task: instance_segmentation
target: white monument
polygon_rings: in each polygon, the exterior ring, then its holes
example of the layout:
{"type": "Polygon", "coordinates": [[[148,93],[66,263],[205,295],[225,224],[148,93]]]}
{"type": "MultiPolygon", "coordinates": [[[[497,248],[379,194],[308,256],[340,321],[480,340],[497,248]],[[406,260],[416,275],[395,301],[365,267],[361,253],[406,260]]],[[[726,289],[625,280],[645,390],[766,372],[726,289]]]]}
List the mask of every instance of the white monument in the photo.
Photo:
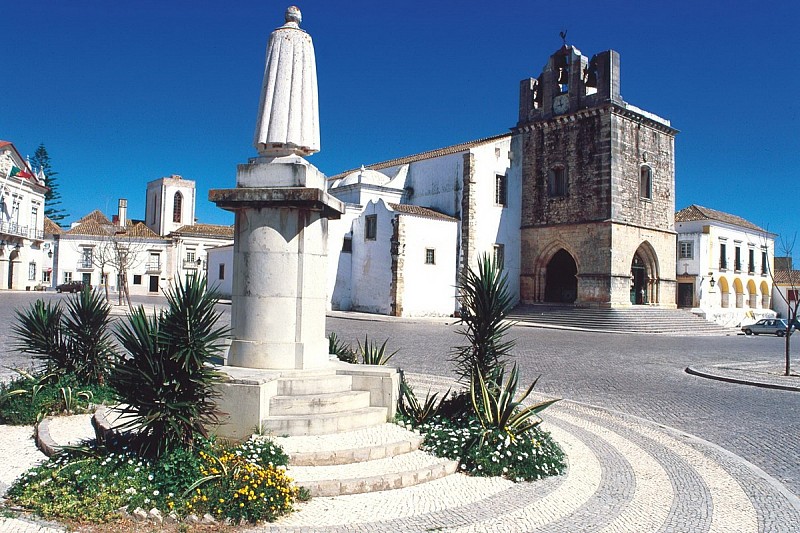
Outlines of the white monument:
{"type": "Polygon", "coordinates": [[[294,5],[286,10],[285,24],[272,32],[269,41],[254,144],[259,156],[237,167],[237,188],[210,190],[208,198],[220,207],[235,212],[231,329],[232,340],[224,372],[231,378],[222,388],[221,409],[232,415],[219,432],[229,437],[242,438],[270,417],[270,398],[284,394],[286,390],[303,390],[311,414],[322,401],[311,382],[338,381],[345,375],[348,390],[370,391],[369,409],[371,418],[343,413],[321,416],[273,416],[274,428],[284,434],[296,427],[308,433],[384,420],[394,414],[399,384],[396,369],[345,364],[330,360],[325,332],[326,292],[327,219],[340,217],[345,205],[325,192],[325,177],[303,157],[320,150],[316,71],[313,46],[310,36],[299,28],[301,13],[294,5]],[[286,385],[288,380],[307,382],[286,385]]]}

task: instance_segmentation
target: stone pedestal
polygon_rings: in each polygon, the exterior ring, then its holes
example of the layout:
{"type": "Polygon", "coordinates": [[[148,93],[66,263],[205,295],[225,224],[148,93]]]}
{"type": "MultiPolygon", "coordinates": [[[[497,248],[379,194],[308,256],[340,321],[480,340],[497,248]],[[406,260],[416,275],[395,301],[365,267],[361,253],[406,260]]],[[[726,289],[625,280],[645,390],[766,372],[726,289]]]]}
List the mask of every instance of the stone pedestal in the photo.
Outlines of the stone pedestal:
{"type": "Polygon", "coordinates": [[[236,189],[210,190],[209,199],[220,207],[235,212],[235,226],[231,328],[232,340],[228,361],[231,366],[278,370],[319,368],[328,362],[328,342],[325,336],[327,218],[338,218],[344,209],[343,203],[325,193],[323,177],[315,167],[299,157],[289,156],[284,158],[255,158],[248,164],[239,166],[236,189]]]}

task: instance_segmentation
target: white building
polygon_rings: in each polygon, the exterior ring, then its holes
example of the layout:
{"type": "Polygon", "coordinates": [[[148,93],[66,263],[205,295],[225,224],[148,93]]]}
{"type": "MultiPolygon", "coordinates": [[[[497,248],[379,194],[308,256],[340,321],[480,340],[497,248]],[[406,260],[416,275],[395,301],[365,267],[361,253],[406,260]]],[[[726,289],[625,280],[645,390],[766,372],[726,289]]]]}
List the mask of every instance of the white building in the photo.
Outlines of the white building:
{"type": "Polygon", "coordinates": [[[229,226],[196,223],[194,218],[196,197],[194,181],[174,175],[147,183],[145,220],[128,219],[126,199],[120,199],[117,214],[110,219],[97,210],[79,220],[67,231],[55,236],[57,284],[73,280],[81,280],[96,287],[105,285],[103,275],[107,276],[109,291],[118,292],[121,286],[119,275],[120,269],[127,270],[129,291],[133,294],[158,294],[176,279],[206,271],[207,249],[233,243],[233,227],[229,226]]]}
{"type": "Polygon", "coordinates": [[[706,318],[727,326],[737,326],[754,321],[759,318],[776,316],[771,308],[772,280],[769,274],[773,270],[774,244],[775,235],[738,216],[696,205],[692,205],[675,213],[675,230],[677,234],[677,279],[678,287],[677,302],[679,307],[692,308],[694,312],[706,318]]]}
{"type": "Polygon", "coordinates": [[[457,310],[455,286],[465,265],[475,267],[480,254],[490,254],[502,259],[514,300],[519,299],[521,172],[511,153],[512,135],[506,134],[376,164],[330,178],[329,193],[346,203],[346,211],[339,220],[329,220],[329,295],[331,308],[402,316],[451,315],[457,310]]]}
{"type": "Polygon", "coordinates": [[[800,301],[800,270],[793,270],[792,257],[776,257],[774,261],[774,271],[772,298],[772,308],[777,312],[779,317],[784,318],[788,318],[790,314],[789,311],[790,305],[792,310],[797,309],[798,301],[800,301]]]}
{"type": "Polygon", "coordinates": [[[121,289],[120,271],[126,271],[130,294],[156,294],[165,287],[171,277],[168,262],[172,240],[158,236],[140,221],[127,219],[127,200],[120,199],[117,214],[112,221],[97,209],[73,224],[69,230],[57,236],[57,257],[55,267],[57,274],[57,284],[78,281],[97,287],[108,285],[109,290],[117,292],[121,289]]]}
{"type": "Polygon", "coordinates": [[[41,287],[44,273],[48,267],[48,255],[49,249],[45,249],[44,228],[45,224],[44,209],[44,198],[47,191],[42,173],[35,175],[27,160],[23,158],[11,142],[0,141],[0,289],[29,290],[41,287]]]}

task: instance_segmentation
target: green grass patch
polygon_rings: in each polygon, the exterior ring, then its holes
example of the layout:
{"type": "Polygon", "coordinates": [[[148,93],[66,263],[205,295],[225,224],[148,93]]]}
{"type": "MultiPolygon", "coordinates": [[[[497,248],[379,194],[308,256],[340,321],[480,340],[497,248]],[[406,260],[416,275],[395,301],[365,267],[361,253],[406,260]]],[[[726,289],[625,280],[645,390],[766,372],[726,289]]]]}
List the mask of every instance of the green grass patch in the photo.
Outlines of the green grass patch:
{"type": "Polygon", "coordinates": [[[120,509],[159,509],[165,516],[172,513],[179,518],[192,514],[199,516],[208,513],[221,520],[229,518],[235,522],[271,521],[291,511],[299,493],[285,473],[287,458],[280,447],[262,437],[254,438],[235,447],[204,440],[193,449],[177,449],[149,462],[126,450],[117,453],[94,447],[67,451],[28,471],[8,491],[9,500],[48,519],[70,520],[82,523],[104,523],[123,518],[120,509]]]}

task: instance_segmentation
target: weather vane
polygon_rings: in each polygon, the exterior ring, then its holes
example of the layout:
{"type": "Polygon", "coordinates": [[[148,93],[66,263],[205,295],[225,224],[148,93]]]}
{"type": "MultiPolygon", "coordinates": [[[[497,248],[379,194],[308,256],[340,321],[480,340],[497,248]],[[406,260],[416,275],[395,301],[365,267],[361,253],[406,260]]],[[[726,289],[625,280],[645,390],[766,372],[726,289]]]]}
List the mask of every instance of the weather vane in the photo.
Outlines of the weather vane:
{"type": "Polygon", "coordinates": [[[566,46],[566,42],[567,30],[565,29],[566,30],[562,30],[559,34],[562,40],[564,46],[566,46]]]}

